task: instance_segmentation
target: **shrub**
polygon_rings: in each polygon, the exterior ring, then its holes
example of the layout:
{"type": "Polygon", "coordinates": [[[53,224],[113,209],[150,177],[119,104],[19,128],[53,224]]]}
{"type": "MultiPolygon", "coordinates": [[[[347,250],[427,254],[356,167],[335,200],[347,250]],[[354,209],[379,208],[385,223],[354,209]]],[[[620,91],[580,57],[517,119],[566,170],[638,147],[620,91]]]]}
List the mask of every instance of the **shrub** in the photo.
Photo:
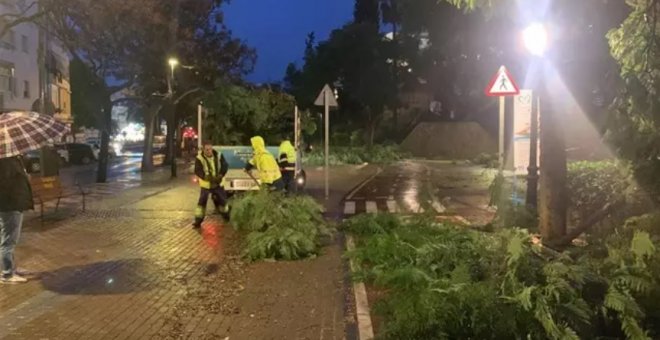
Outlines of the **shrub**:
{"type": "Polygon", "coordinates": [[[499,157],[497,153],[492,154],[486,153],[482,153],[478,155],[472,160],[471,159],[471,163],[478,165],[480,165],[486,168],[498,168],[499,166],[499,157]]]}
{"type": "Polygon", "coordinates": [[[505,229],[496,233],[488,234],[423,219],[404,220],[392,217],[379,215],[358,217],[343,226],[358,235],[357,249],[347,255],[359,263],[360,270],[355,277],[383,290],[386,296],[375,304],[375,311],[385,318],[380,336],[387,339],[565,339],[626,337],[630,339],[646,339],[660,335],[652,326],[658,310],[657,290],[660,271],[657,266],[659,239],[640,229],[622,228],[622,233],[590,248],[558,254],[534,244],[526,231],[518,229],[505,229]]]}
{"type": "Polygon", "coordinates": [[[230,202],[232,225],[238,230],[246,234],[246,244],[244,255],[250,260],[271,259],[294,260],[318,254],[320,246],[321,237],[330,235],[330,231],[322,216],[322,207],[309,196],[299,196],[287,197],[280,193],[275,193],[263,190],[242,195],[235,198],[230,202]]]}
{"type": "MultiPolygon", "coordinates": [[[[371,148],[361,147],[332,147],[330,151],[330,155],[329,159],[330,165],[353,165],[367,163],[376,163],[383,164],[395,162],[403,159],[408,155],[399,150],[398,146],[391,145],[387,146],[376,145],[371,148]]],[[[303,163],[307,165],[318,166],[324,165],[324,151],[321,149],[317,149],[304,156],[303,163]]]]}
{"type": "Polygon", "coordinates": [[[583,220],[607,204],[625,200],[626,195],[633,186],[629,170],[626,166],[611,161],[591,162],[584,161],[569,163],[568,168],[567,184],[570,194],[571,206],[575,219],[579,220],[583,220]]]}

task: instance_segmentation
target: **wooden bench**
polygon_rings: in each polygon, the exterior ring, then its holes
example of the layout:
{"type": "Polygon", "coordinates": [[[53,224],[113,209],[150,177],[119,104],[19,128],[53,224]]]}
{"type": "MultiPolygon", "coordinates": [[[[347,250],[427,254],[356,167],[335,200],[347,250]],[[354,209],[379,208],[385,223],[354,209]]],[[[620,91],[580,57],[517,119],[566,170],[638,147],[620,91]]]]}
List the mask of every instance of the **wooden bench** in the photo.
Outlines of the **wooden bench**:
{"type": "Polygon", "coordinates": [[[58,176],[49,177],[31,176],[30,181],[34,202],[40,205],[40,216],[41,222],[43,225],[44,215],[44,204],[50,201],[57,200],[56,205],[56,212],[59,208],[59,205],[62,198],[73,196],[79,194],[82,198],[82,210],[85,211],[86,207],[85,197],[87,194],[79,184],[75,184],[75,190],[70,190],[70,188],[63,186],[58,176]]]}

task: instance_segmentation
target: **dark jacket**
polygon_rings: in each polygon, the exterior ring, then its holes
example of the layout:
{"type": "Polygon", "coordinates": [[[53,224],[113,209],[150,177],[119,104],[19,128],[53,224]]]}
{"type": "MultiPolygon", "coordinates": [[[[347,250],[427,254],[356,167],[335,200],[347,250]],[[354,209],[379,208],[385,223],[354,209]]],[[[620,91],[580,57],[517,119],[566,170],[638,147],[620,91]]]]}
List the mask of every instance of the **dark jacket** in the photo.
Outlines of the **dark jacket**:
{"type": "Polygon", "coordinates": [[[28,177],[20,157],[0,158],[0,212],[19,211],[24,211],[33,209],[33,200],[32,191],[28,177]]]}
{"type": "MultiPolygon", "coordinates": [[[[228,171],[228,164],[221,153],[218,160],[218,155],[217,151],[213,150],[213,161],[216,165],[215,169],[219,169],[219,174],[215,174],[218,176],[224,177],[228,171]]],[[[194,170],[197,177],[204,179],[205,175],[203,166],[200,160],[196,158],[194,170]]],[[[200,152],[203,154],[203,151],[200,152]]]]}

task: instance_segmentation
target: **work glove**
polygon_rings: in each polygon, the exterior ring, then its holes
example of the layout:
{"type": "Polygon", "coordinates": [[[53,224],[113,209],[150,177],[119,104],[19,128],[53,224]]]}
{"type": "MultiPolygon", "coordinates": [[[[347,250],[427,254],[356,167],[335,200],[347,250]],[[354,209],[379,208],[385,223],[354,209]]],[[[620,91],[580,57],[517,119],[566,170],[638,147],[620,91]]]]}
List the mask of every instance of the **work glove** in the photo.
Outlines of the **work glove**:
{"type": "Polygon", "coordinates": [[[205,175],[204,180],[208,182],[212,181],[212,176],[210,175],[205,175]]]}

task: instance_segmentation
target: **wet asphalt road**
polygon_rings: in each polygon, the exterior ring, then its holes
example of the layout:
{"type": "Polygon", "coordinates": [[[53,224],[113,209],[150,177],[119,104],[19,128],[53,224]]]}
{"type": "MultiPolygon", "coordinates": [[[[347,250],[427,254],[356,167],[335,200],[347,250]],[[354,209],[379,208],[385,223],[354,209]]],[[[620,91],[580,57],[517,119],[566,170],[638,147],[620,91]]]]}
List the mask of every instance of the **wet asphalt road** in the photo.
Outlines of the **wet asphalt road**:
{"type": "MultiPolygon", "coordinates": [[[[116,157],[110,160],[108,168],[108,182],[129,181],[139,181],[142,177],[141,169],[142,153],[131,153],[122,156],[116,157]]],[[[77,183],[83,185],[95,184],[98,167],[98,163],[94,162],[87,165],[70,165],[60,170],[60,177],[63,184],[73,184],[77,183]]],[[[164,157],[163,155],[154,155],[154,165],[158,166],[162,164],[164,157]]],[[[158,168],[157,171],[164,171],[170,169],[158,168]]]]}
{"type": "Polygon", "coordinates": [[[459,216],[468,220],[473,223],[485,223],[492,219],[493,210],[488,207],[489,195],[488,188],[493,178],[494,172],[480,167],[467,164],[442,161],[410,160],[380,167],[381,171],[376,176],[357,187],[350,193],[346,197],[343,204],[344,216],[348,217],[364,213],[375,213],[384,212],[404,214],[419,214],[424,213],[436,215],[450,215],[459,216]]]}

